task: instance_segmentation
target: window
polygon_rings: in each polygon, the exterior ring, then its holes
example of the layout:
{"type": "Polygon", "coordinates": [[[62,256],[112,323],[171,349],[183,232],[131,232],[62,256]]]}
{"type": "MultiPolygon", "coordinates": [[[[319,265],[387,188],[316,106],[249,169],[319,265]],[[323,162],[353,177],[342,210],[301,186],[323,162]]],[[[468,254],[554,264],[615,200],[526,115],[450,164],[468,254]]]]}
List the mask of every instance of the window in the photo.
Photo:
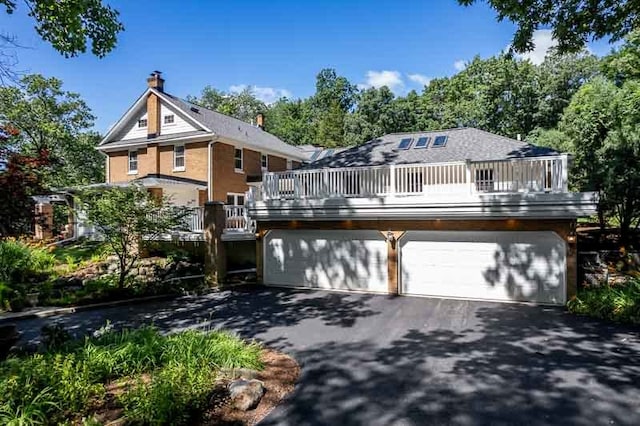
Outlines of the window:
{"type": "Polygon", "coordinates": [[[403,149],[404,150],[409,149],[413,140],[412,138],[405,138],[403,139],[402,139],[398,146],[399,149],[403,149]]]}
{"type": "Polygon", "coordinates": [[[242,149],[235,148],[234,158],[234,162],[235,168],[238,172],[243,170],[243,153],[242,149]]]}
{"type": "Polygon", "coordinates": [[[475,174],[476,190],[480,192],[488,192],[493,191],[494,187],[494,176],[493,169],[475,169],[475,174]]]}
{"type": "Polygon", "coordinates": [[[428,145],[430,138],[428,137],[420,137],[417,141],[414,147],[414,149],[419,148],[426,148],[428,145]]]}
{"type": "Polygon", "coordinates": [[[146,128],[148,124],[148,120],[146,119],[139,119],[138,122],[138,128],[146,128]]]}
{"type": "Polygon", "coordinates": [[[185,146],[183,145],[174,145],[174,171],[184,171],[185,169],[185,146]]]}
{"type": "Polygon", "coordinates": [[[174,124],[174,121],[175,119],[173,114],[169,115],[165,115],[164,118],[164,124],[174,124]]]}
{"type": "Polygon", "coordinates": [[[267,170],[268,168],[268,156],[265,154],[261,154],[261,166],[263,170],[267,170]]]}
{"type": "Polygon", "coordinates": [[[434,141],[432,145],[432,147],[442,147],[446,145],[447,137],[448,136],[437,136],[434,141]]]}
{"type": "Polygon", "coordinates": [[[236,193],[228,193],[227,196],[227,200],[226,204],[228,205],[239,206],[243,206],[245,201],[245,197],[244,194],[236,193]]]}
{"type": "Polygon", "coordinates": [[[138,152],[136,151],[129,151],[128,158],[128,173],[131,174],[137,174],[138,170],[138,152]]]}
{"type": "Polygon", "coordinates": [[[286,162],[286,169],[288,170],[292,170],[293,166],[293,163],[291,159],[287,159],[286,162]]]}

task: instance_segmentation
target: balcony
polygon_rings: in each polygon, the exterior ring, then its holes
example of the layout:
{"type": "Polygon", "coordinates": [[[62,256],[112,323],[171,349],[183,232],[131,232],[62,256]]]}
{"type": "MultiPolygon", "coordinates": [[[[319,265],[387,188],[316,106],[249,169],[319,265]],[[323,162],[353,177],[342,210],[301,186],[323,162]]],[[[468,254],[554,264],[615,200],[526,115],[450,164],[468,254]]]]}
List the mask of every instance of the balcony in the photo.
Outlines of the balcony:
{"type": "Polygon", "coordinates": [[[567,192],[567,155],[493,161],[420,164],[305,170],[265,173],[263,177],[262,193],[258,193],[258,200],[282,200],[321,199],[340,197],[356,197],[361,198],[443,194],[532,193],[550,193],[567,192]]]}
{"type": "Polygon", "coordinates": [[[572,218],[593,213],[596,199],[594,193],[576,193],[568,191],[568,155],[549,156],[491,161],[476,161],[341,168],[314,169],[264,173],[262,188],[251,191],[246,200],[251,218],[261,221],[329,220],[397,220],[523,218],[572,218]]]}

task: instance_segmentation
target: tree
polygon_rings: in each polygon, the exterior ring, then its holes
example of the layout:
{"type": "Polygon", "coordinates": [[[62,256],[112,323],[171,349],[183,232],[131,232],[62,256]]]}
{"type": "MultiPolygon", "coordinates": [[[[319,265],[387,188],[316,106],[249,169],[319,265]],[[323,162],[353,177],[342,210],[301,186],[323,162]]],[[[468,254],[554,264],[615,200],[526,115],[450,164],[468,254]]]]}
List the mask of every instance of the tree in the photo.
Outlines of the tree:
{"type": "MultiPolygon", "coordinates": [[[[35,29],[43,40],[50,43],[56,50],[66,57],[71,57],[86,52],[88,44],[91,44],[91,52],[98,57],[103,57],[113,49],[117,42],[117,35],[125,29],[118,19],[118,12],[107,5],[102,4],[102,0],[23,0],[28,10],[28,16],[35,20],[35,29]]],[[[0,38],[0,48],[6,53],[7,49],[17,46],[14,38],[3,34],[0,38]]],[[[4,6],[7,14],[13,14],[17,8],[17,0],[0,0],[0,5],[4,6]]],[[[0,78],[12,75],[11,70],[12,62],[0,61],[0,78]]]]}
{"type": "Polygon", "coordinates": [[[605,75],[614,81],[617,85],[621,85],[626,81],[631,79],[640,80],[640,30],[634,30],[625,39],[625,43],[619,48],[603,59],[603,67],[605,75]]]}
{"type": "Polygon", "coordinates": [[[613,123],[608,136],[599,151],[603,162],[606,166],[602,172],[603,186],[603,191],[614,216],[619,224],[622,243],[626,245],[630,241],[629,237],[632,229],[637,229],[640,222],[640,129],[638,125],[640,121],[640,81],[630,81],[621,86],[612,102],[612,111],[613,123]]]}
{"type": "Polygon", "coordinates": [[[0,87],[0,124],[16,129],[17,133],[6,142],[12,152],[31,157],[46,150],[48,163],[42,171],[42,186],[48,188],[80,185],[104,180],[104,158],[94,149],[100,139],[99,135],[88,130],[93,124],[94,117],[86,104],[78,94],[62,90],[62,81],[52,78],[46,78],[40,75],[27,75],[21,81],[21,86],[0,87]]]}
{"type": "Polygon", "coordinates": [[[138,245],[140,240],[143,236],[152,240],[177,228],[184,227],[184,220],[189,213],[187,209],[171,205],[167,198],[157,199],[142,186],[132,185],[127,187],[111,187],[86,190],[80,193],[78,200],[81,210],[86,216],[88,222],[92,224],[111,250],[118,258],[119,271],[118,276],[118,284],[120,288],[124,287],[128,275],[139,257],[138,245]]]}
{"type": "Polygon", "coordinates": [[[570,102],[573,96],[582,86],[600,73],[600,62],[598,58],[586,52],[581,52],[574,54],[560,54],[553,52],[547,56],[541,65],[536,68],[536,73],[538,96],[536,111],[533,118],[536,126],[548,129],[556,127],[561,118],[563,112],[570,102]]]}
{"type": "Polygon", "coordinates": [[[8,148],[7,140],[15,136],[13,129],[5,127],[0,133],[0,157],[5,159],[0,170],[0,237],[19,236],[30,233],[35,218],[34,203],[32,196],[40,194],[44,191],[42,184],[42,170],[49,164],[48,151],[43,151],[29,155],[24,155],[13,152],[8,148]]]}
{"type": "Polygon", "coordinates": [[[334,69],[323,69],[316,77],[316,91],[314,95],[310,100],[313,111],[312,123],[317,129],[317,138],[316,143],[321,146],[328,147],[345,146],[344,129],[345,117],[351,110],[355,103],[357,90],[356,86],[352,84],[344,77],[338,75],[334,69]]]}
{"type": "Polygon", "coordinates": [[[210,86],[206,86],[199,97],[195,97],[191,96],[187,98],[188,101],[195,104],[236,118],[246,122],[253,123],[259,113],[263,113],[267,110],[267,106],[261,100],[257,99],[251,87],[247,87],[239,92],[233,92],[227,93],[216,89],[210,86]]]}
{"type": "Polygon", "coordinates": [[[266,112],[265,123],[265,130],[277,136],[284,141],[290,144],[297,145],[314,144],[316,141],[316,135],[317,129],[313,124],[313,109],[309,100],[305,99],[290,100],[286,98],[282,98],[270,106],[266,112]]]}
{"type": "Polygon", "coordinates": [[[581,191],[597,191],[600,196],[598,214],[601,227],[605,227],[605,214],[609,208],[604,185],[604,172],[607,166],[606,162],[599,152],[608,136],[613,123],[611,104],[616,95],[617,89],[613,83],[605,78],[599,77],[581,87],[565,111],[558,128],[566,135],[568,151],[573,154],[574,158],[571,176],[573,187],[581,191]]]}
{"type": "Polygon", "coordinates": [[[387,86],[379,88],[371,88],[361,91],[357,96],[356,108],[353,113],[347,115],[345,119],[345,132],[344,139],[346,145],[357,145],[388,133],[411,130],[412,119],[409,113],[409,103],[399,101],[387,86]]]}
{"type": "MultiPolygon", "coordinates": [[[[627,33],[640,26],[640,3],[633,0],[593,0],[589,1],[577,0],[530,0],[524,3],[520,0],[485,0],[497,12],[499,21],[507,19],[515,23],[517,27],[512,43],[512,48],[517,52],[525,52],[533,49],[533,36],[535,31],[542,27],[551,27],[560,52],[568,53],[581,51],[589,40],[596,40],[608,37],[613,41],[621,40],[627,33]]],[[[479,0],[458,0],[459,4],[467,6],[477,2],[479,0]]]]}

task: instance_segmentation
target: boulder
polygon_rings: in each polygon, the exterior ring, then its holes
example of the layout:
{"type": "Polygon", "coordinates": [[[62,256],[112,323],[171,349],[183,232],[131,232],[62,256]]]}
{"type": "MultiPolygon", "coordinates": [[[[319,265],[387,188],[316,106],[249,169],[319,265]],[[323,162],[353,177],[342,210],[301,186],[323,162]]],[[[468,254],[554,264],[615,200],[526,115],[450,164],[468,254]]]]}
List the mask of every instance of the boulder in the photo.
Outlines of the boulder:
{"type": "Polygon", "coordinates": [[[226,378],[231,380],[240,379],[240,378],[248,380],[255,379],[259,373],[259,371],[246,368],[221,368],[221,374],[226,378]]]}
{"type": "Polygon", "coordinates": [[[238,410],[247,411],[253,409],[258,405],[265,392],[265,388],[263,382],[255,379],[247,380],[241,378],[230,383],[229,387],[230,397],[233,404],[238,410]]]}

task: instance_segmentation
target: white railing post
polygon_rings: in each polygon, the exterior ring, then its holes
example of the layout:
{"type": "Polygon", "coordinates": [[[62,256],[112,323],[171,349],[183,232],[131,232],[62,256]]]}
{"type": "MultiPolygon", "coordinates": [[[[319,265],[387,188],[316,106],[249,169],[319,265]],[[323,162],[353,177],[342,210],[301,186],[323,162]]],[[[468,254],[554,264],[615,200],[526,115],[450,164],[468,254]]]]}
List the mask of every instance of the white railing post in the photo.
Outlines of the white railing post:
{"type": "Polygon", "coordinates": [[[466,158],[465,163],[465,176],[466,182],[468,185],[469,193],[473,195],[474,191],[472,179],[472,169],[471,160],[466,158]]]}
{"type": "Polygon", "coordinates": [[[392,164],[389,169],[390,173],[389,193],[392,197],[396,195],[396,166],[392,164]]]}
{"type": "Polygon", "coordinates": [[[568,154],[562,154],[561,159],[562,176],[561,185],[559,186],[563,192],[568,192],[568,154]]]}

